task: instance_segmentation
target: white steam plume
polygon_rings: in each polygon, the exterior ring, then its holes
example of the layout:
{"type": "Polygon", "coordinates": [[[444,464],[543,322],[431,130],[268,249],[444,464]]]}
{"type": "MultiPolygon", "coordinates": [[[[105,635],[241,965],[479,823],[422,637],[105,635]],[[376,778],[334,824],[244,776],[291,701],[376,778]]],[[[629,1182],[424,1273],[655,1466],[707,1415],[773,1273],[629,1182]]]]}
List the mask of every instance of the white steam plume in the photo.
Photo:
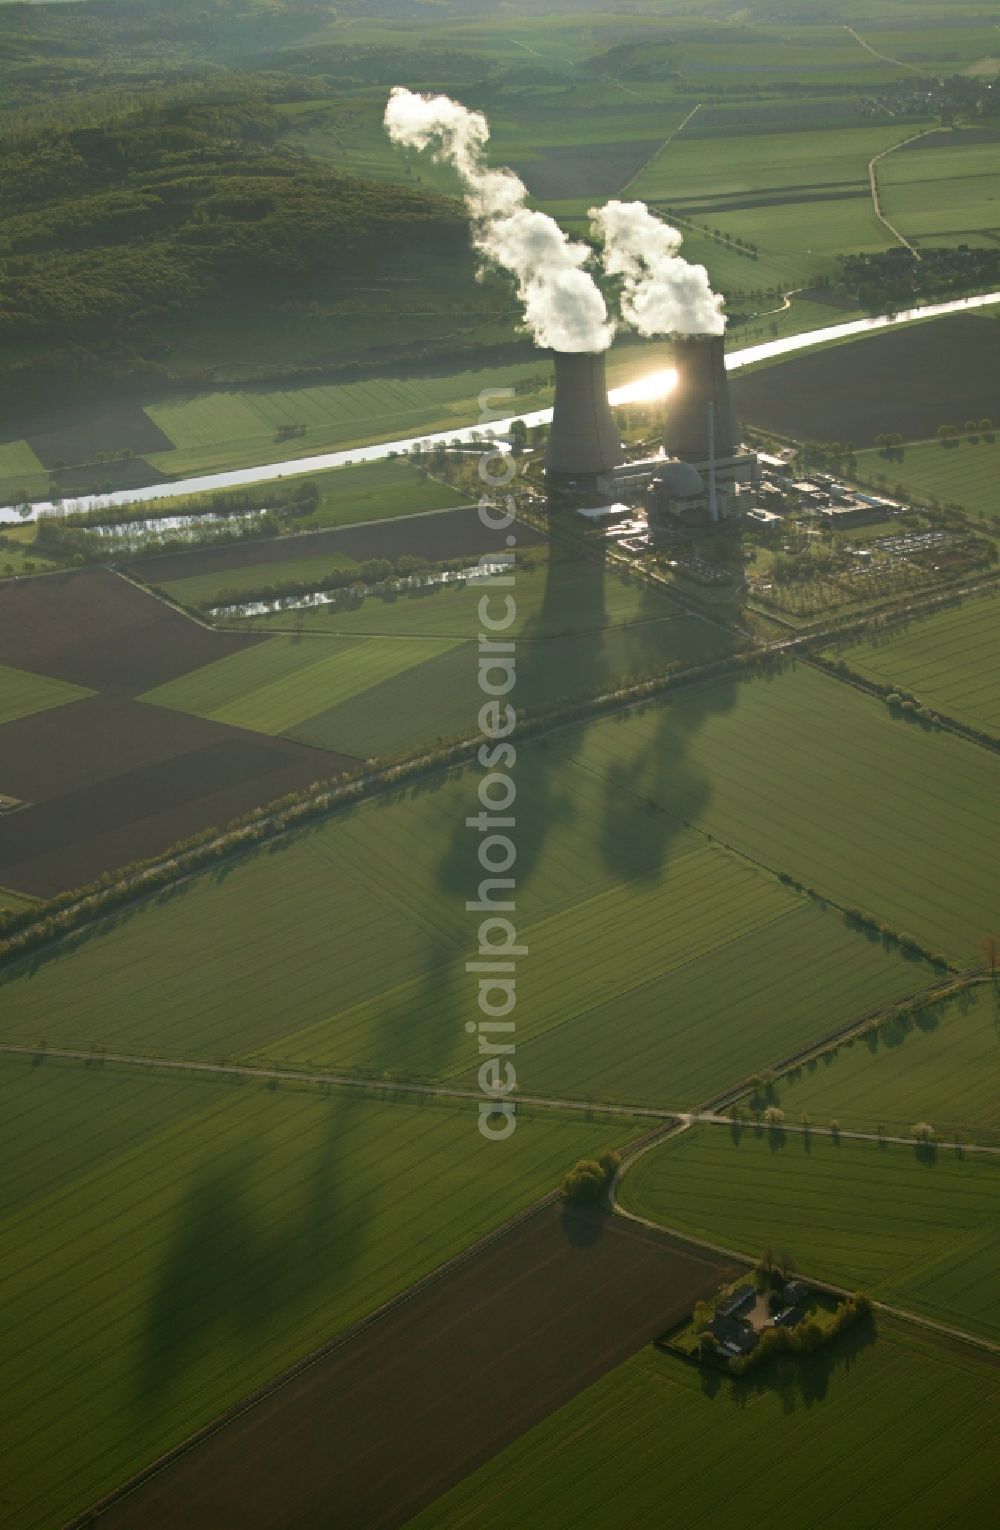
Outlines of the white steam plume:
{"type": "Polygon", "coordinates": [[[589,246],[569,239],[551,217],[526,207],[527,189],[510,169],[491,170],[484,162],[484,150],[490,134],[486,117],[443,95],[423,96],[397,86],[390,94],[383,124],[394,143],[417,149],[432,148],[437,159],[453,165],[463,182],[476,247],[486,259],[514,274],[527,326],[538,344],[560,351],[602,351],[610,345],[614,330],[602,294],[584,266],[591,257],[589,246]]]}
{"type": "Polygon", "coordinates": [[[622,279],[621,308],[624,321],[646,336],[662,334],[721,334],[726,326],[722,297],[713,293],[705,266],[690,264],[678,254],[684,238],[681,233],[652,214],[644,203],[612,201],[601,208],[591,208],[592,230],[604,243],[603,264],[608,274],[622,279]]]}

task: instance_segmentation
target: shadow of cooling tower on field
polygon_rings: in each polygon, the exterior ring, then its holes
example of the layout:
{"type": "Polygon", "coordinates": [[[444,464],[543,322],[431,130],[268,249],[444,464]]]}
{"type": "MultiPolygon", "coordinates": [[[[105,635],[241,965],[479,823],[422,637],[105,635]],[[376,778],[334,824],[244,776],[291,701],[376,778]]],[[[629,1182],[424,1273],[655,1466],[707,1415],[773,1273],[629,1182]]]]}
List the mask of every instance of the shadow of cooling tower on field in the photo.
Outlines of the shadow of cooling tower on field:
{"type": "MultiPolygon", "coordinates": [[[[147,1419],[168,1404],[175,1379],[220,1337],[236,1335],[247,1346],[268,1344],[284,1315],[322,1304],[350,1275],[363,1255],[380,1188],[377,1172],[350,1153],[351,1120],[370,1107],[363,1100],[335,1090],[328,1102],[330,1125],[296,1170],[298,1205],[272,1218],[261,1190],[269,1178],[269,1145],[244,1139],[222,1159],[209,1153],[182,1193],[146,1310],[143,1350],[135,1378],[135,1415],[147,1419]]],[[[683,707],[651,701],[640,728],[610,717],[570,724],[517,747],[516,918],[531,919],[532,890],[543,876],[550,847],[604,867],[611,882],[631,881],[661,888],[671,875],[671,856],[687,822],[698,822],[712,798],[709,776],[691,754],[691,742],[709,718],[735,705],[737,681],[729,676],[685,692],[683,707]],[[593,728],[614,728],[617,747],[600,768],[585,755],[593,728]],[[580,809],[580,782],[593,786],[596,776],[598,811],[580,809]]],[[[373,1010],[364,1071],[370,1076],[400,1076],[401,1044],[416,1022],[420,1028],[420,1076],[468,1083],[476,1065],[463,1026],[476,1004],[464,966],[475,941],[476,916],[465,911],[482,875],[477,858],[477,837],[465,825],[465,814],[478,812],[476,768],[448,783],[417,783],[396,798],[453,790],[454,818],[438,852],[418,874],[430,893],[446,892],[447,927],[428,921],[423,971],[414,985],[384,996],[373,1010]]],[[[529,713],[554,704],[565,674],[567,696],[610,689],[633,673],[648,673],[655,659],[658,626],[677,612],[652,588],[637,588],[638,607],[627,626],[608,620],[609,573],[602,541],[583,548],[565,533],[566,510],[550,513],[550,555],[543,571],[517,578],[545,578],[544,592],[536,614],[518,637],[516,704],[529,713]]],[[[580,946],[579,964],[605,959],[603,950],[580,946]]],[[[539,966],[547,960],[544,945],[534,942],[529,960],[539,966]]]]}

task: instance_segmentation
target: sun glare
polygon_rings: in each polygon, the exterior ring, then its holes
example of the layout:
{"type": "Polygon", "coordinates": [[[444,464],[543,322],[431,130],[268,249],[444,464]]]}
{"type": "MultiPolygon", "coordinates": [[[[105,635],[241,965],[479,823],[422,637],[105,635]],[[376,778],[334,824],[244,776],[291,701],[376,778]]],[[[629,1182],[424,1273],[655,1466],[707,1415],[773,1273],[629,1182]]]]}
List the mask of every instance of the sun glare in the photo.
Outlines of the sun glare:
{"type": "Polygon", "coordinates": [[[612,405],[639,402],[655,401],[668,395],[677,384],[677,371],[671,368],[646,375],[610,392],[609,398],[612,405]]]}

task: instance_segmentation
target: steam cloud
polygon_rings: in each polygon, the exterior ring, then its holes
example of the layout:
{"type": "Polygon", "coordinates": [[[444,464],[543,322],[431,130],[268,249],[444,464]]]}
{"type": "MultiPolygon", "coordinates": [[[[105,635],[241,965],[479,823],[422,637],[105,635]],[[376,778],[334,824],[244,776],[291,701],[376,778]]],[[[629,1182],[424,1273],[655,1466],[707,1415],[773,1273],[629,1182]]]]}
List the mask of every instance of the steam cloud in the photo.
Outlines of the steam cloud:
{"type": "Polygon", "coordinates": [[[397,86],[390,94],[383,124],[394,143],[421,150],[432,147],[435,159],[454,165],[463,183],[477,249],[488,260],[513,273],[524,310],[525,323],[539,345],[570,352],[597,352],[609,347],[614,331],[602,293],[584,266],[593,254],[587,245],[570,240],[550,216],[526,208],[527,188],[511,170],[487,168],[483,157],[490,129],[486,118],[443,95],[423,96],[397,86]]]}
{"type": "Polygon", "coordinates": [[[721,334],[726,326],[722,297],[712,292],[706,267],[688,263],[678,253],[684,238],[679,231],[654,216],[643,202],[612,201],[601,208],[591,208],[592,230],[604,243],[603,264],[608,274],[621,279],[621,310],[624,321],[645,336],[661,334],[721,334]]]}

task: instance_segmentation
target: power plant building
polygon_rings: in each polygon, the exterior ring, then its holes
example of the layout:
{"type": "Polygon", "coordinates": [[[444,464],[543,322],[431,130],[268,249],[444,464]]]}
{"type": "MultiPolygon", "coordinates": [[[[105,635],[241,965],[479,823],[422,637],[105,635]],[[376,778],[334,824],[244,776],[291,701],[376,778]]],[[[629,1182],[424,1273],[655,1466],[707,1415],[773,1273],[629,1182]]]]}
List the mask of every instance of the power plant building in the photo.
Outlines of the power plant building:
{"type": "Polygon", "coordinates": [[[624,451],[608,400],[604,352],[555,352],[554,356],[555,370],[555,399],[552,422],[544,460],[546,476],[551,480],[568,482],[595,481],[623,462],[624,451]]]}
{"type": "Polygon", "coordinates": [[[677,336],[674,349],[679,382],[669,401],[662,448],[653,456],[627,462],[607,396],[605,353],[555,353],[556,392],[552,424],[544,461],[546,476],[553,487],[595,490],[608,501],[626,498],[645,502],[651,532],[693,528],[745,511],[751,498],[745,489],[760,478],[756,453],[743,451],[730,397],[722,336],[677,336]]]}
{"type": "Polygon", "coordinates": [[[677,336],[673,345],[678,382],[669,400],[663,441],[667,454],[693,465],[717,487],[728,484],[754,482],[758,476],[757,455],[742,451],[739,428],[732,405],[725,364],[724,336],[677,336]]]}

